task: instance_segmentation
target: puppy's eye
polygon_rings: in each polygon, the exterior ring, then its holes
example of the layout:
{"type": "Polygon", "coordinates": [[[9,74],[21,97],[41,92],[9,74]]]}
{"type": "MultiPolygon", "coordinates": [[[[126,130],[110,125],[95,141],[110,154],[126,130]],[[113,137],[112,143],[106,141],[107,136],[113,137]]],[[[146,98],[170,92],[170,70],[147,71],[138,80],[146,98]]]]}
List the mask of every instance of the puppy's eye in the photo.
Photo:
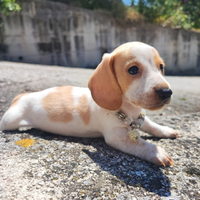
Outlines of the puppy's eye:
{"type": "Polygon", "coordinates": [[[164,68],[163,64],[160,64],[160,68],[161,72],[164,72],[164,68]]]}
{"type": "Polygon", "coordinates": [[[134,66],[128,69],[129,74],[134,75],[139,73],[139,70],[137,66],[134,66]]]}

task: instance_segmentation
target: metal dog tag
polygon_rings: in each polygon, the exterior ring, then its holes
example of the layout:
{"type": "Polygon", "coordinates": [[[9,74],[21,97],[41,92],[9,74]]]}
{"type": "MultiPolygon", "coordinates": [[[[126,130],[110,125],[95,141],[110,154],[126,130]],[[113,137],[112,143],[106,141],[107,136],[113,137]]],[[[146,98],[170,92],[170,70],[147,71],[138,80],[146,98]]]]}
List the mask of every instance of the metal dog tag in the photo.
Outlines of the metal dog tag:
{"type": "Polygon", "coordinates": [[[140,136],[140,134],[138,130],[137,129],[133,129],[129,131],[129,137],[131,141],[135,142],[139,140],[140,136]]]}

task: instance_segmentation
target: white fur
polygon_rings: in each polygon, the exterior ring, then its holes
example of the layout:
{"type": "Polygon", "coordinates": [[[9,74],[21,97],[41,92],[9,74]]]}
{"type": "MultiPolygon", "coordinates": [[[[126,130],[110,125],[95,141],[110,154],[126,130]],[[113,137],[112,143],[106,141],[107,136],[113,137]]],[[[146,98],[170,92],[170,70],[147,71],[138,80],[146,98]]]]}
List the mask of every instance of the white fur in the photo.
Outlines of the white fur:
{"type": "MultiPolygon", "coordinates": [[[[21,97],[17,104],[9,109],[4,115],[0,124],[0,130],[14,130],[24,126],[30,126],[54,133],[70,136],[85,137],[96,137],[103,136],[106,142],[113,147],[122,151],[139,157],[159,165],[167,165],[172,164],[172,161],[163,149],[147,142],[140,138],[138,142],[134,142],[129,139],[128,136],[127,126],[122,121],[117,118],[113,112],[100,107],[95,103],[88,88],[73,87],[72,96],[73,94],[74,105],[76,106],[80,97],[84,94],[86,95],[90,106],[91,115],[89,124],[86,126],[76,110],[73,111],[73,120],[67,123],[61,122],[53,122],[48,118],[47,113],[42,104],[42,99],[48,95],[51,92],[55,90],[55,88],[51,88],[40,92],[31,93],[21,97]]],[[[131,103],[132,100],[137,101],[139,97],[152,90],[157,85],[162,82],[166,82],[160,71],[155,66],[154,61],[152,47],[139,43],[134,43],[135,47],[131,50],[132,52],[143,66],[143,73],[140,79],[136,80],[133,84],[130,85],[123,97],[123,103],[121,110],[127,114],[129,118],[137,119],[142,107],[137,107],[131,103]]],[[[177,132],[167,127],[158,125],[151,121],[146,116],[144,124],[141,130],[158,137],[177,137],[177,132]]]]}

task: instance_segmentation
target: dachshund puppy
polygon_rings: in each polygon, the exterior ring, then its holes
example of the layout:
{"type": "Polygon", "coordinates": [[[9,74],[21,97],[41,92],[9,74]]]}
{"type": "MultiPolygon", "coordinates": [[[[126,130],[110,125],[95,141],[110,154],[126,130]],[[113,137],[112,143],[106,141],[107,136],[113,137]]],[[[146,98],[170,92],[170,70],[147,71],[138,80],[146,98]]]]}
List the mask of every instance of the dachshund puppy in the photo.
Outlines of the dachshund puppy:
{"type": "MultiPolygon", "coordinates": [[[[121,151],[138,157],[158,165],[172,165],[173,161],[167,154],[164,149],[155,145],[151,144],[140,138],[134,140],[130,139],[129,130],[141,113],[141,109],[156,110],[161,108],[170,102],[172,92],[169,84],[164,77],[164,63],[156,49],[146,44],[139,42],[130,42],[122,45],[117,48],[111,53],[104,54],[101,62],[96,69],[90,79],[88,84],[88,88],[75,87],[71,86],[56,87],[37,92],[18,95],[12,102],[10,107],[1,120],[0,127],[1,130],[15,130],[21,127],[29,126],[53,133],[69,136],[82,137],[104,137],[106,143],[111,146],[121,151]],[[125,119],[121,119],[116,114],[119,110],[125,119]]],[[[143,131],[157,137],[166,138],[176,138],[178,135],[177,131],[165,126],[158,125],[145,117],[139,127],[143,131]]]]}

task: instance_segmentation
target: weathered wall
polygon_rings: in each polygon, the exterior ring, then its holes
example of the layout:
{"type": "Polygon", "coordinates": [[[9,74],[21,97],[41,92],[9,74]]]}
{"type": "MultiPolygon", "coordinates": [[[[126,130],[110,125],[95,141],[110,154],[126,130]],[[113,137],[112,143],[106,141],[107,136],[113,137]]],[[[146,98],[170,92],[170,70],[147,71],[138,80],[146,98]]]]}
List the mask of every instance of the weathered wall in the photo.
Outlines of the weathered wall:
{"type": "Polygon", "coordinates": [[[3,16],[3,21],[4,25],[1,36],[0,43],[0,59],[4,60],[46,64],[79,67],[96,67],[100,61],[103,53],[110,52],[115,48],[121,44],[128,41],[141,41],[156,47],[167,64],[167,74],[185,74],[200,75],[200,34],[182,30],[173,30],[169,28],[163,28],[149,24],[123,25],[119,25],[112,17],[88,10],[71,7],[61,3],[48,2],[42,1],[21,1],[21,5],[22,9],[20,13],[15,13],[8,16],[3,16]]]}

